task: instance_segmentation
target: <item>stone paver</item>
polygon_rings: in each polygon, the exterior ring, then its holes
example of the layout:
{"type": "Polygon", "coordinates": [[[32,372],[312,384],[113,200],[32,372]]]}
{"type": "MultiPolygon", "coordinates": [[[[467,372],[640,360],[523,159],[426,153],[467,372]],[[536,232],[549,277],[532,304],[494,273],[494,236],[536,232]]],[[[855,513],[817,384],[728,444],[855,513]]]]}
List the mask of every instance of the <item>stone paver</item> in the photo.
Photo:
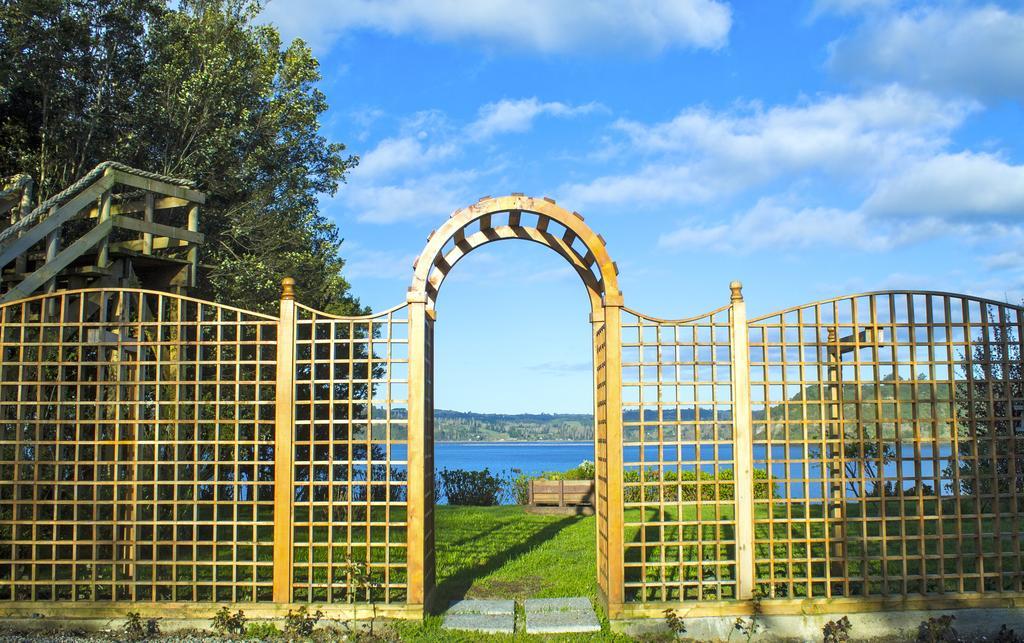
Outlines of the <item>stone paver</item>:
{"type": "Polygon", "coordinates": [[[515,626],[515,603],[511,600],[477,600],[468,599],[454,602],[446,613],[442,624],[442,628],[489,633],[513,634],[515,626]]]}
{"type": "Polygon", "coordinates": [[[557,598],[527,599],[524,603],[524,609],[527,613],[534,612],[567,611],[567,610],[586,611],[593,612],[593,607],[591,602],[588,598],[582,597],[574,597],[572,598],[557,598]]]}
{"type": "Polygon", "coordinates": [[[600,631],[600,626],[592,605],[589,599],[580,597],[574,598],[542,599],[528,599],[524,604],[526,632],[530,634],[574,633],[600,631]]]}
{"type": "Polygon", "coordinates": [[[449,614],[482,614],[495,615],[514,614],[515,604],[514,600],[493,600],[471,599],[462,599],[451,604],[446,613],[449,614]]]}
{"type": "Polygon", "coordinates": [[[471,631],[483,633],[506,634],[514,634],[515,614],[499,615],[463,613],[465,614],[449,614],[445,616],[442,627],[447,629],[471,631]]]}

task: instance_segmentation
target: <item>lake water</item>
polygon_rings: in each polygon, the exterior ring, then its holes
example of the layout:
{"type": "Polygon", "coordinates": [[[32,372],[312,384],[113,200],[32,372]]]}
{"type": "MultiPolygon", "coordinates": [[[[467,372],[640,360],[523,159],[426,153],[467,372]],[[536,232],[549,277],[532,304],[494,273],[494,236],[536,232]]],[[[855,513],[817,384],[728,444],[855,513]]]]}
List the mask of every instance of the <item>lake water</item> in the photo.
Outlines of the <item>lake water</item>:
{"type": "MultiPolygon", "coordinates": [[[[594,447],[592,442],[516,442],[498,443],[436,442],[435,447],[435,472],[444,469],[482,470],[486,468],[492,473],[510,478],[513,468],[529,475],[537,475],[550,471],[562,471],[575,467],[585,460],[594,461],[594,447]]],[[[438,489],[438,502],[442,504],[447,501],[438,489]]],[[[512,502],[511,496],[506,495],[502,502],[512,502]]]]}
{"type": "Polygon", "coordinates": [[[563,471],[574,467],[586,460],[594,461],[594,446],[592,442],[510,442],[496,443],[436,442],[435,447],[435,470],[443,468],[473,470],[488,469],[492,472],[507,474],[513,469],[519,469],[528,474],[535,475],[547,471],[563,471]]]}

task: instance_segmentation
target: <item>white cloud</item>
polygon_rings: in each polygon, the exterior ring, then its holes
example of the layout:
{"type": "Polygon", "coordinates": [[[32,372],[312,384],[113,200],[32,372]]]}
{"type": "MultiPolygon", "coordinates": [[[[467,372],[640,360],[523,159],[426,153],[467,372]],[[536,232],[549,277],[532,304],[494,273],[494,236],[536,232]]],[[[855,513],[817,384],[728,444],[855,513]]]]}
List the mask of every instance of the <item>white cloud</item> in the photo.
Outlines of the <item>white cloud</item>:
{"type": "Polygon", "coordinates": [[[353,242],[346,242],[345,246],[346,250],[345,275],[350,279],[411,279],[413,271],[412,266],[417,256],[386,250],[379,250],[368,248],[353,242]]]}
{"type": "MultiPolygon", "coordinates": [[[[831,248],[872,252],[885,252],[936,238],[956,239],[962,244],[979,248],[985,253],[991,253],[994,240],[1001,246],[1015,247],[1024,242],[1024,227],[1012,222],[991,221],[982,219],[950,221],[933,212],[917,217],[878,217],[868,212],[866,205],[853,210],[819,206],[794,206],[775,198],[762,198],[749,210],[737,214],[725,223],[692,221],[660,236],[658,243],[660,247],[675,250],[711,250],[743,254],[762,250],[783,251],[813,248],[831,248]]],[[[978,260],[990,270],[1020,266],[1021,252],[1010,250],[978,260]]]]}
{"type": "Polygon", "coordinates": [[[751,209],[737,216],[728,223],[713,225],[693,223],[661,236],[658,244],[663,247],[681,249],[711,249],[721,251],[744,252],[765,248],[786,249],[825,245],[835,245],[870,251],[888,250],[893,246],[894,240],[871,230],[864,214],[823,207],[794,209],[771,199],[762,199],[751,209]]]}
{"type": "Polygon", "coordinates": [[[716,49],[726,44],[731,24],[731,12],[726,4],[717,0],[606,0],[602,2],[555,2],[543,0],[392,0],[385,2],[370,0],[279,0],[268,4],[264,16],[278,26],[287,37],[302,37],[318,48],[327,48],[346,31],[365,29],[396,35],[417,35],[440,41],[474,40],[484,45],[530,49],[543,52],[603,51],[607,49],[657,51],[672,47],[695,47],[716,49]]]}
{"type": "Polygon", "coordinates": [[[1018,250],[1011,250],[993,255],[984,260],[985,266],[991,270],[1005,270],[1010,269],[1021,270],[1024,266],[1024,253],[1018,250]]]}
{"type": "Polygon", "coordinates": [[[590,113],[600,108],[599,104],[593,103],[577,106],[573,106],[558,102],[541,102],[535,97],[515,100],[505,99],[482,106],[479,111],[479,118],[467,127],[467,133],[475,140],[485,139],[500,133],[528,131],[532,126],[534,119],[541,115],[547,115],[566,118],[590,113]]]}
{"type": "Polygon", "coordinates": [[[940,100],[930,94],[889,86],[859,95],[823,97],[794,106],[778,106],[766,109],[756,104],[719,113],[703,108],[688,108],[670,121],[649,125],[633,121],[620,121],[616,127],[628,137],[632,154],[650,160],[635,172],[601,177],[589,182],[564,186],[561,193],[577,207],[595,204],[652,203],[694,203],[719,198],[780,178],[813,177],[819,173],[866,182],[918,159],[930,158],[948,145],[950,133],[978,106],[969,100],[940,100]]]}
{"type": "Polygon", "coordinates": [[[651,164],[629,174],[603,176],[586,183],[577,183],[564,186],[557,191],[559,199],[577,208],[596,205],[628,205],[636,203],[670,203],[674,202],[691,203],[709,201],[727,189],[721,182],[728,181],[733,177],[715,177],[708,181],[694,166],[665,164],[651,164]]]}
{"type": "Polygon", "coordinates": [[[458,208],[472,201],[466,188],[478,175],[472,171],[453,171],[429,174],[408,179],[396,184],[379,184],[361,185],[354,182],[345,190],[344,197],[349,210],[355,213],[358,220],[364,222],[386,224],[428,217],[440,220],[458,208]]]}
{"type": "Polygon", "coordinates": [[[379,142],[376,147],[362,156],[355,174],[364,179],[375,179],[402,169],[427,166],[452,156],[457,150],[456,145],[450,142],[440,143],[436,145],[424,145],[423,140],[427,137],[424,132],[420,137],[387,138],[379,142]]]}
{"type": "Polygon", "coordinates": [[[832,13],[842,15],[848,15],[866,11],[872,11],[887,8],[897,4],[897,0],[816,0],[810,17],[815,18],[823,14],[832,13]]]}
{"type": "Polygon", "coordinates": [[[909,167],[906,171],[881,181],[864,205],[864,211],[874,214],[892,215],[959,216],[1015,216],[1024,218],[1024,166],[1009,164],[990,154],[964,152],[957,154],[943,154],[924,160],[909,167]]]}
{"type": "Polygon", "coordinates": [[[830,67],[844,75],[869,81],[895,81],[936,91],[961,93],[988,99],[1006,97],[1024,99],[1024,12],[1007,10],[997,6],[990,5],[981,7],[946,6],[921,8],[899,13],[888,12],[872,17],[854,34],[831,44],[830,67]]]}

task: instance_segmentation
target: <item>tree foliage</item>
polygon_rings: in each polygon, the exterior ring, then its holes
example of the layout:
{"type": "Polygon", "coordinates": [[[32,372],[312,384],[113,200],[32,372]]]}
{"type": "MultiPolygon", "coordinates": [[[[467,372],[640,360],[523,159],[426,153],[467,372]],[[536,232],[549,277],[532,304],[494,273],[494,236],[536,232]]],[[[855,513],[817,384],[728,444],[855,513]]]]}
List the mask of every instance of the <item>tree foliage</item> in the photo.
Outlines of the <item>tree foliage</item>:
{"type": "MultiPolygon", "coordinates": [[[[1003,323],[994,317],[989,317],[989,334],[980,334],[973,342],[973,350],[965,355],[958,366],[961,380],[955,383],[959,457],[957,462],[959,489],[955,491],[962,495],[982,497],[982,506],[986,511],[990,508],[993,495],[1007,497],[1024,491],[1024,476],[1020,474],[1019,464],[1024,458],[1024,443],[1019,437],[1022,412],[1020,399],[1024,399],[1024,367],[1017,335],[1010,322],[1003,323]]],[[[951,466],[943,473],[950,478],[955,477],[951,466]]]]}
{"type": "Polygon", "coordinates": [[[168,5],[159,0],[8,0],[0,5],[0,176],[26,172],[38,178],[38,202],[55,193],[104,159],[118,160],[143,169],[193,179],[209,196],[202,215],[202,231],[208,236],[201,260],[200,295],[254,309],[274,308],[282,276],[295,276],[303,302],[338,313],[362,313],[341,273],[339,229],[318,211],[318,196],[333,194],[357,162],[340,143],[330,142],[320,133],[320,119],[328,104],[318,88],[319,63],[300,39],[284,46],[276,27],[256,23],[262,5],[254,0],[186,0],[168,5]]]}

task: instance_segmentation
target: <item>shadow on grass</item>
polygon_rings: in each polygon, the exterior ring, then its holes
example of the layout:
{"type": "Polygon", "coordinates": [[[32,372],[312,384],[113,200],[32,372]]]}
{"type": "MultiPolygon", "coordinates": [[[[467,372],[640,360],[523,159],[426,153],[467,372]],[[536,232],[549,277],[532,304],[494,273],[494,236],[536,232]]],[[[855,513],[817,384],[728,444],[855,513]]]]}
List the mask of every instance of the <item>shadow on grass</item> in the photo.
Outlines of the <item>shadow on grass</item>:
{"type": "MultiPolygon", "coordinates": [[[[546,525],[525,539],[495,553],[481,563],[461,568],[457,572],[438,583],[434,590],[430,613],[437,614],[443,613],[449,606],[451,602],[465,598],[467,593],[476,581],[497,571],[508,562],[536,548],[546,541],[552,539],[562,530],[575,524],[585,517],[573,515],[546,525]]],[[[481,534],[480,538],[492,538],[498,536],[492,531],[490,534],[481,534]]]]}

